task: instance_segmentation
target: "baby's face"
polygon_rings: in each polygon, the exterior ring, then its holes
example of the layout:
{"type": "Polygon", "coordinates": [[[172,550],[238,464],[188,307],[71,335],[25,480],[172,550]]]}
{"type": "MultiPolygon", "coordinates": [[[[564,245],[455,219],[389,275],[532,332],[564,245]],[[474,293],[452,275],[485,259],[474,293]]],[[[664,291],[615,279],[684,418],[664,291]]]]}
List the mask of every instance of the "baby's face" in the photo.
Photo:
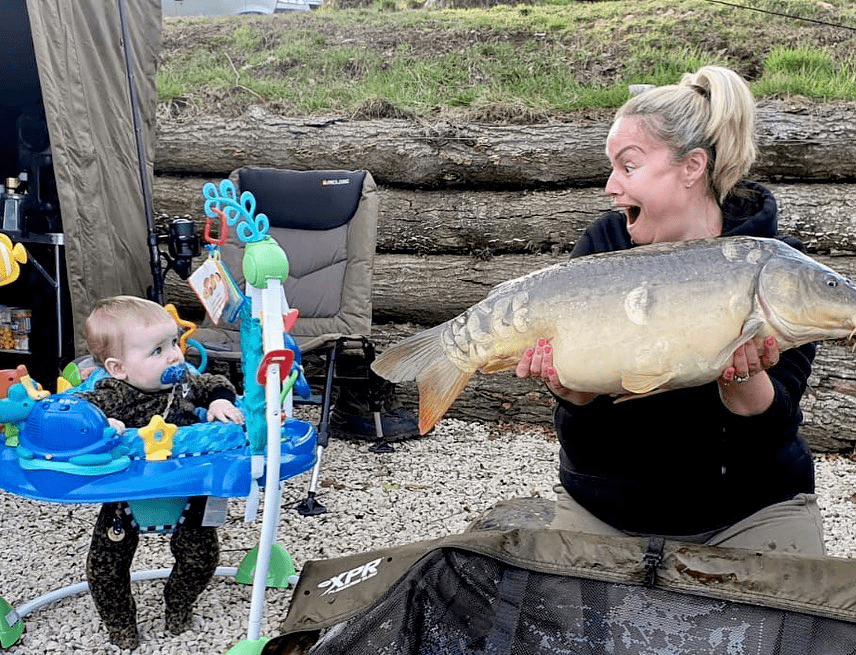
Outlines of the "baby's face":
{"type": "Polygon", "coordinates": [[[133,329],[129,334],[122,359],[126,375],[125,380],[130,384],[143,391],[156,391],[167,388],[172,385],[161,383],[161,376],[168,367],[184,361],[184,357],[178,345],[178,325],[169,317],[161,322],[133,329]]]}

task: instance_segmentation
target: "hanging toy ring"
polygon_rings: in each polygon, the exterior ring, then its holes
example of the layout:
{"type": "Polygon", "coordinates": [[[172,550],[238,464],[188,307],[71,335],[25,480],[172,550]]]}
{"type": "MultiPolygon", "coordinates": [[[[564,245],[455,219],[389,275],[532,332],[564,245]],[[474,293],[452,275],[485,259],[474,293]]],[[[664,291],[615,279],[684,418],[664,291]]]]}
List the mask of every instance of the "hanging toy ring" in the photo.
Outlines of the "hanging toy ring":
{"type": "Polygon", "coordinates": [[[211,237],[211,230],[213,222],[211,217],[206,216],[204,232],[204,238],[207,243],[220,246],[224,245],[228,239],[228,223],[226,215],[218,208],[211,206],[211,211],[217,215],[220,220],[217,239],[211,237]]]}

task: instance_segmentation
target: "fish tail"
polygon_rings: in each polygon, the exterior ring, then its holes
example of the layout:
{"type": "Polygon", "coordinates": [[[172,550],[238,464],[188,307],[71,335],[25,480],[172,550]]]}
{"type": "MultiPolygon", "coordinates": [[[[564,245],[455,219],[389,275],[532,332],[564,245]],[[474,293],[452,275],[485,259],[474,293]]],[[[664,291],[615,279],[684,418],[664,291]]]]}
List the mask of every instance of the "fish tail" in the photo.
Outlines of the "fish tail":
{"type": "Polygon", "coordinates": [[[424,369],[440,358],[446,358],[441,337],[442,330],[444,323],[411,336],[389,347],[376,357],[372,364],[372,368],[377,374],[394,383],[417,380],[424,369]]]}
{"type": "Polygon", "coordinates": [[[472,376],[471,372],[460,371],[448,358],[433,364],[418,381],[418,385],[420,397],[419,418],[419,424],[420,434],[424,435],[439,421],[461,392],[472,376]]]}
{"type": "Polygon", "coordinates": [[[372,364],[372,369],[379,375],[392,382],[416,381],[419,391],[419,428],[422,435],[426,434],[446,412],[475,372],[462,370],[450,359],[445,351],[441,336],[445,323],[403,340],[392,346],[379,355],[372,364]]]}

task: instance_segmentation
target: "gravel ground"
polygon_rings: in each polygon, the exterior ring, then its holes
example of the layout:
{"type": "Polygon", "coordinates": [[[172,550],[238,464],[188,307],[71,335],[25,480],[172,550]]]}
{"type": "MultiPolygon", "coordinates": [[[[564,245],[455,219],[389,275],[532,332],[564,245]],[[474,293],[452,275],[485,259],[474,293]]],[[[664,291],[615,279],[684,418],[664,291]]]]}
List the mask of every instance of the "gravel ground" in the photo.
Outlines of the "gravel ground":
{"type": "MultiPolygon", "coordinates": [[[[373,454],[366,443],[333,441],[324,456],[319,499],[330,511],[318,517],[303,517],[289,509],[303,498],[310,479],[307,473],[286,482],[278,542],[289,550],[299,571],[302,562],[462,532],[469,522],[500,499],[522,496],[553,497],[552,487],[556,479],[557,444],[550,432],[530,426],[489,426],[445,419],[430,437],[397,444],[392,454],[373,454]]],[[[15,608],[51,590],[84,580],[84,564],[97,507],[93,505],[64,505],[33,502],[0,491],[0,595],[15,608]]],[[[134,583],[141,637],[138,654],[223,653],[245,637],[252,587],[218,576],[198,602],[192,629],[177,637],[165,632],[163,620],[163,579],[134,583]]],[[[81,594],[40,608],[25,617],[26,633],[8,652],[17,655],[40,655],[56,653],[107,654],[126,652],[108,642],[88,594],[81,594]]],[[[846,456],[816,456],[818,491],[826,525],[828,554],[835,557],[856,558],[856,461],[846,456]]],[[[245,552],[257,544],[261,520],[248,524],[243,522],[244,502],[233,500],[226,526],[221,529],[222,566],[238,566],[245,552]]],[[[172,565],[167,536],[142,536],[133,570],[158,569],[172,565]]],[[[290,600],[290,590],[268,589],[261,634],[275,637],[290,600]]]]}

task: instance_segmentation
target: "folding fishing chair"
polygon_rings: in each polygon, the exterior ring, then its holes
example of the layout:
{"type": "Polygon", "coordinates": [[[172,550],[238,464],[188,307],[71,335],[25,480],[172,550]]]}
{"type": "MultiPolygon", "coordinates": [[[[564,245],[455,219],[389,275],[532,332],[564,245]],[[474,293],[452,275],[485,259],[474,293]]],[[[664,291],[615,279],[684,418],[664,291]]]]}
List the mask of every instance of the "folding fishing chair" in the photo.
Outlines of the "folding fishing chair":
{"type": "MultiPolygon", "coordinates": [[[[300,171],[255,167],[244,167],[232,172],[230,177],[239,194],[249,190],[256,199],[256,214],[266,214],[270,223],[269,235],[277,241],[288,257],[290,272],[283,285],[288,304],[299,311],[299,317],[291,332],[304,357],[308,354],[320,353],[323,364],[323,391],[309,402],[321,407],[318,429],[318,455],[307,496],[297,509],[303,516],[322,513],[327,510],[316,498],[322,454],[329,441],[331,408],[335,381],[343,378],[337,370],[337,359],[344,349],[365,356],[366,386],[379,441],[382,437],[379,396],[375,390],[379,382],[368,366],[374,358],[374,346],[370,339],[372,312],[372,270],[377,231],[378,202],[375,183],[369,171],[318,170],[300,171]]],[[[201,327],[196,338],[205,346],[212,361],[223,360],[229,363],[233,379],[237,379],[240,345],[238,325],[226,325],[201,327]]],[[[231,239],[222,247],[221,258],[242,289],[245,277],[241,269],[242,245],[231,239]]]]}

